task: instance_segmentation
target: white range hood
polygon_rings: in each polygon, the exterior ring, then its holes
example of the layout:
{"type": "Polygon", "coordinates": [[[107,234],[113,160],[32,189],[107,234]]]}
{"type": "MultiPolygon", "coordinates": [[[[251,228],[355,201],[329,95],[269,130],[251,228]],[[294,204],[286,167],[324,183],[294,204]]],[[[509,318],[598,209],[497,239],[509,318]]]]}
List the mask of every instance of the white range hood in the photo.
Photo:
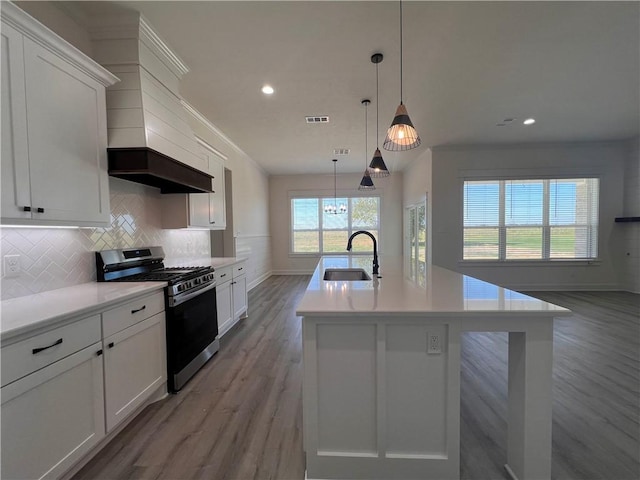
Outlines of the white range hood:
{"type": "Polygon", "coordinates": [[[207,167],[205,159],[199,155],[197,141],[188,121],[188,115],[181,102],[179,87],[182,76],[188,72],[188,68],[157,34],[138,12],[100,19],[100,25],[91,29],[94,59],[122,80],[107,91],[107,114],[109,165],[110,175],[161,188],[163,193],[183,193],[211,191],[211,176],[206,173],[207,167]]]}

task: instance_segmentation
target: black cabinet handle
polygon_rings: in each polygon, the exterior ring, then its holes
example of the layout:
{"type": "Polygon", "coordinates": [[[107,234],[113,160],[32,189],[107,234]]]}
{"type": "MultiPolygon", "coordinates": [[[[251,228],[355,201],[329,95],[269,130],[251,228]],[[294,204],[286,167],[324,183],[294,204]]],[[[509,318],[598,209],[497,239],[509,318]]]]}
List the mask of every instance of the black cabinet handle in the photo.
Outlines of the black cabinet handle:
{"type": "Polygon", "coordinates": [[[36,348],[32,349],[32,354],[36,354],[40,352],[48,349],[61,344],[63,343],[63,339],[61,338],[57,340],[57,341],[50,345],[45,347],[36,348]]]}
{"type": "Polygon", "coordinates": [[[215,221],[211,221],[210,224],[215,224],[215,221]]]}
{"type": "Polygon", "coordinates": [[[37,209],[38,214],[39,213],[44,213],[45,210],[43,209],[45,208],[39,207],[37,209]]]}
{"type": "Polygon", "coordinates": [[[219,276],[221,277],[220,278],[224,277],[228,274],[223,274],[219,276]]]}
{"type": "Polygon", "coordinates": [[[113,348],[114,346],[114,342],[110,342],[108,345],[108,348],[113,348]]]}
{"type": "Polygon", "coordinates": [[[24,206],[23,209],[24,212],[29,212],[31,211],[31,207],[29,206],[24,206]]]}
{"type": "Polygon", "coordinates": [[[239,271],[244,269],[242,268],[244,267],[239,267],[238,269],[239,271]]]}
{"type": "Polygon", "coordinates": [[[238,282],[232,281],[231,284],[232,285],[237,283],[238,282]]]}
{"type": "Polygon", "coordinates": [[[103,350],[101,349],[96,352],[96,356],[101,356],[103,354],[103,350]]]}
{"type": "Polygon", "coordinates": [[[133,310],[131,310],[131,314],[134,314],[146,309],[146,305],[143,305],[141,308],[133,310]]]}

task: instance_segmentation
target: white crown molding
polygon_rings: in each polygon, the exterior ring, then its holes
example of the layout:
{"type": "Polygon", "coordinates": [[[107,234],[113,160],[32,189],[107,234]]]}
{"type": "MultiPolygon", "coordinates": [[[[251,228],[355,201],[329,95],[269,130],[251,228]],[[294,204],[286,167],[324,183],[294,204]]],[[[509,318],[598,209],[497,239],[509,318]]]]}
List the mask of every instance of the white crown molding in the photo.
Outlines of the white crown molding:
{"type": "Polygon", "coordinates": [[[100,19],[90,29],[90,34],[93,41],[123,40],[128,39],[139,40],[152,51],[169,70],[179,78],[189,72],[189,68],[158,34],[147,20],[138,12],[125,13],[112,15],[100,19]]]}
{"type": "Polygon", "coordinates": [[[435,153],[453,151],[478,151],[528,149],[529,150],[557,148],[575,148],[614,147],[619,147],[634,139],[635,137],[606,140],[554,142],[522,143],[494,144],[490,143],[484,144],[473,144],[443,145],[430,147],[431,151],[435,153]]]}
{"type": "Polygon", "coordinates": [[[242,150],[242,149],[217,127],[206,117],[204,115],[183,99],[181,99],[181,102],[186,111],[195,119],[207,128],[211,132],[235,150],[245,158],[258,170],[264,175],[268,176],[268,174],[262,166],[260,165],[242,150]]]}
{"type": "Polygon", "coordinates": [[[89,76],[107,87],[119,81],[117,77],[46,27],[11,2],[2,0],[0,9],[2,21],[13,27],[25,36],[68,62],[89,76]]]}
{"type": "Polygon", "coordinates": [[[140,15],[140,40],[157,54],[172,71],[179,77],[180,77],[189,72],[189,68],[185,64],[169,47],[160,37],[142,15],[140,15]]]}

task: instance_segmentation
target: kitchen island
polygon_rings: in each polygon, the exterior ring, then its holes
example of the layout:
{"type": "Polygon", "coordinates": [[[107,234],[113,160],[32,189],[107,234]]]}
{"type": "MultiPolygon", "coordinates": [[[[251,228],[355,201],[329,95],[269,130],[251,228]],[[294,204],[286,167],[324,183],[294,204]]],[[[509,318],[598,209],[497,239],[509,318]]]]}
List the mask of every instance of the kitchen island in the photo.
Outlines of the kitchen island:
{"type": "Polygon", "coordinates": [[[460,335],[464,332],[509,331],[508,430],[506,469],[512,478],[520,480],[549,479],[551,472],[551,439],[553,318],[572,314],[567,309],[436,266],[427,266],[423,272],[403,272],[401,258],[381,258],[379,278],[371,274],[371,257],[328,257],[321,258],[296,313],[303,317],[304,384],[303,388],[304,446],[308,479],[458,479],[460,470],[460,335]],[[366,269],[373,280],[361,281],[327,281],[322,278],[327,268],[358,268],[366,269]]]}

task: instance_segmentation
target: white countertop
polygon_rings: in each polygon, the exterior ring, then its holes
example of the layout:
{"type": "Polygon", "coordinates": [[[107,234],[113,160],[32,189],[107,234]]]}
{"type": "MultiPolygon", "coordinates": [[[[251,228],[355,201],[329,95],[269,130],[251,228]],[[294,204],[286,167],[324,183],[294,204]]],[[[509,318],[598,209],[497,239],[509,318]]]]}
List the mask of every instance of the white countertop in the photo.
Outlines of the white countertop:
{"type": "Polygon", "coordinates": [[[380,279],[372,276],[372,256],[326,256],[321,258],[304,295],[297,307],[297,316],[320,316],[387,315],[400,314],[404,316],[446,316],[473,312],[478,315],[533,316],[563,316],[571,314],[570,310],[536,299],[532,297],[436,266],[428,266],[422,275],[416,275],[410,280],[403,272],[403,259],[399,257],[380,257],[380,279]],[[369,281],[326,281],[322,279],[325,268],[364,268],[373,279],[369,281]]]}
{"type": "MultiPolygon", "coordinates": [[[[0,341],[4,342],[40,329],[48,328],[71,317],[90,315],[107,309],[116,304],[125,302],[140,295],[165,288],[166,282],[92,282],[74,286],[57,289],[0,302],[0,341]]],[[[218,268],[229,266],[245,261],[246,257],[197,257],[166,262],[166,266],[179,266],[186,265],[211,266],[218,268]]]]}
{"type": "Polygon", "coordinates": [[[166,286],[166,282],[92,282],[48,291],[37,294],[7,300],[0,302],[0,339],[3,343],[8,340],[36,330],[54,325],[71,317],[93,314],[117,304],[125,302],[132,298],[161,289],[166,286]]]}

